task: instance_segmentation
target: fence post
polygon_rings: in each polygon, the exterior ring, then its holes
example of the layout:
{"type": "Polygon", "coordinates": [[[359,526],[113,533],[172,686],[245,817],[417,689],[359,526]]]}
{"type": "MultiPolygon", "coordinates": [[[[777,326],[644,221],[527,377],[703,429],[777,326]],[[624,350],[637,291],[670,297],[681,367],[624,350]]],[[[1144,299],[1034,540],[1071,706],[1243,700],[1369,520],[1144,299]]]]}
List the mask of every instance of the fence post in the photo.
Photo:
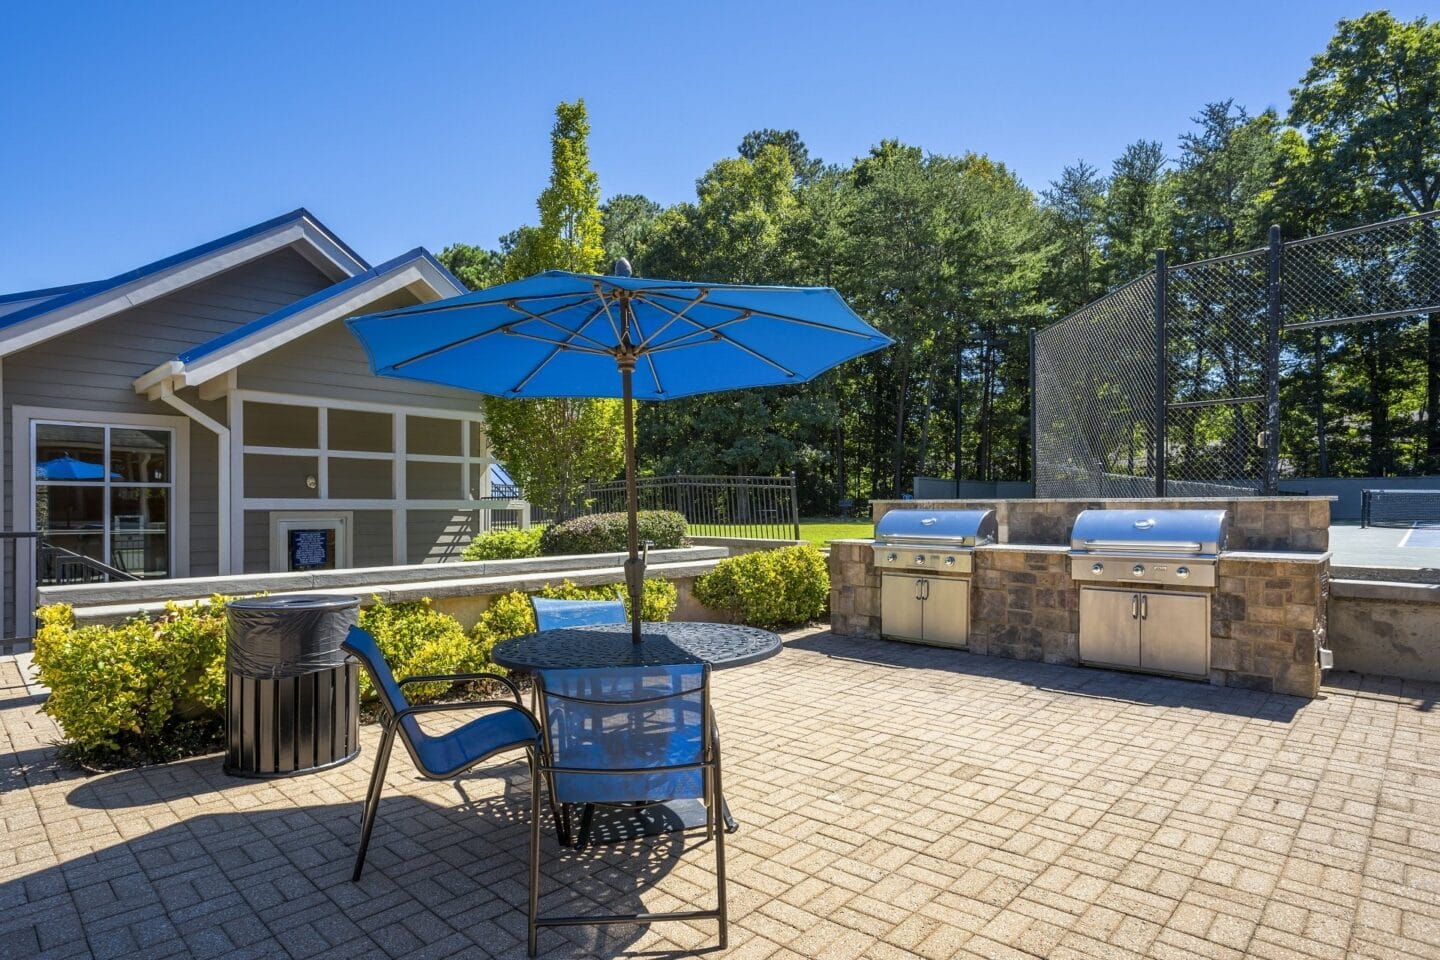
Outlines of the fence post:
{"type": "MultiPolygon", "coordinates": [[[[1037,342],[1037,331],[1032,326],[1028,331],[1028,371],[1030,387],[1029,405],[1030,447],[1030,470],[1032,478],[1032,498],[1039,498],[1038,475],[1038,437],[1039,433],[1038,414],[1037,342]]],[[[957,470],[956,482],[957,489],[956,494],[958,499],[959,491],[959,479],[957,470]]]]}
{"type": "Polygon", "coordinates": [[[1155,318],[1156,392],[1154,418],[1154,457],[1156,497],[1166,496],[1167,470],[1166,441],[1166,424],[1168,400],[1167,326],[1168,298],[1167,288],[1168,276],[1165,250],[1157,249],[1155,255],[1155,318]]]}
{"type": "Polygon", "coordinates": [[[1283,248],[1280,225],[1272,225],[1269,230],[1267,327],[1265,361],[1266,397],[1262,492],[1272,496],[1278,493],[1278,466],[1280,431],[1279,388],[1279,363],[1283,308],[1282,267],[1283,248]]]}
{"type": "Polygon", "coordinates": [[[798,506],[798,494],[797,479],[795,471],[791,471],[789,475],[789,487],[791,506],[791,514],[793,535],[792,539],[800,541],[800,522],[798,506]]]}

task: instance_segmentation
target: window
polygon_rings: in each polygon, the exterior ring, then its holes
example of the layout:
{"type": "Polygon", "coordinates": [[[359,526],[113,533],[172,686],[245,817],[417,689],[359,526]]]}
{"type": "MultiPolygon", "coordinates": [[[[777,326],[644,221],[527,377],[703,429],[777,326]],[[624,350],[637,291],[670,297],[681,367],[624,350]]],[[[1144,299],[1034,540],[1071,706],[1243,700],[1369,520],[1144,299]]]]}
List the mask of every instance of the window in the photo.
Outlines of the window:
{"type": "MultiPolygon", "coordinates": [[[[175,431],[165,428],[144,428],[35,421],[32,425],[32,459],[35,489],[35,528],[61,555],[76,554],[142,578],[168,577],[172,571],[175,431]]],[[[39,583],[55,582],[55,571],[41,565],[39,583]]]]}

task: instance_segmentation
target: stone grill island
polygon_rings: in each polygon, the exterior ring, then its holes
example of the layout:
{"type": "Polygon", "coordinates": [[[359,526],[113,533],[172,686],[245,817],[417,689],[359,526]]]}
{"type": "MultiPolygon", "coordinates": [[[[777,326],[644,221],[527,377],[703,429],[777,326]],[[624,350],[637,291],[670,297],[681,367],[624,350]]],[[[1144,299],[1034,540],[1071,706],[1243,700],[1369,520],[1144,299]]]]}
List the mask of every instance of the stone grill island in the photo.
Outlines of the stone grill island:
{"type": "MultiPolygon", "coordinates": [[[[1320,651],[1325,647],[1329,572],[1329,498],[1323,497],[1234,498],[955,500],[874,501],[873,520],[898,509],[995,510],[999,531],[998,543],[975,547],[968,653],[1079,666],[1079,583],[1071,576],[1070,529],[1079,512],[1092,509],[1226,510],[1229,537],[1218,561],[1216,586],[1209,598],[1209,683],[1314,698],[1321,683],[1320,651]]],[[[880,585],[872,540],[840,540],[830,545],[831,627],[837,636],[882,637],[880,585]]]]}

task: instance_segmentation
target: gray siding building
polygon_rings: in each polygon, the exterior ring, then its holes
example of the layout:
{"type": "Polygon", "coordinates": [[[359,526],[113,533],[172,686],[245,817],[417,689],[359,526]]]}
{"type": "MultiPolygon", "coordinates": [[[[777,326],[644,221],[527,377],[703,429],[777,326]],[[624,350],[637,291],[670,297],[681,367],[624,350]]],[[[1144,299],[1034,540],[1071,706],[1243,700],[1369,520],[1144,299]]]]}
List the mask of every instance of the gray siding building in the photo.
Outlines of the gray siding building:
{"type": "Polygon", "coordinates": [[[463,294],[464,287],[423,248],[372,267],[303,208],[102,282],[0,296],[0,411],[4,411],[0,463],[5,531],[39,534],[10,540],[1,554],[6,633],[29,634],[36,584],[68,579],[159,578],[432,562],[454,557],[475,532],[489,528],[497,516],[528,518],[526,503],[491,496],[491,463],[478,399],[462,391],[372,376],[362,349],[339,321],[350,316],[463,294]]]}

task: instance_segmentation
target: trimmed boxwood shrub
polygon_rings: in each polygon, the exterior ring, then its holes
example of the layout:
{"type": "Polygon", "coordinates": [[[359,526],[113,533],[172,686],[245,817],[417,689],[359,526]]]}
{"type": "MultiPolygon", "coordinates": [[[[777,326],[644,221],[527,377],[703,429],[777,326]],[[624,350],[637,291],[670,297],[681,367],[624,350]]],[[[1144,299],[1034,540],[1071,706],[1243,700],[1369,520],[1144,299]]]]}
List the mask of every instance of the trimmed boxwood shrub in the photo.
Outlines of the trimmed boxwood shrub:
{"type": "MultiPolygon", "coordinates": [[[[485,611],[472,631],[472,637],[488,652],[499,641],[533,631],[537,627],[529,595],[518,590],[496,598],[485,611]]],[[[642,620],[665,621],[671,619],[678,602],[677,589],[672,582],[664,580],[645,580],[641,601],[642,620]]],[[[629,615],[629,600],[623,585],[617,584],[583,588],[567,580],[559,584],[548,584],[534,595],[551,599],[571,599],[624,600],[629,615]]]]}
{"type": "Polygon", "coordinates": [[[705,606],[731,614],[747,624],[764,627],[803,624],[823,617],[827,608],[830,583],[825,559],[813,545],[806,544],[734,556],[720,561],[712,572],[697,579],[694,590],[695,598],[705,606]]]}
{"type": "Polygon", "coordinates": [[[225,597],[216,596],[208,602],[188,605],[168,604],[163,616],[138,616],[119,625],[76,625],[70,605],[49,605],[36,611],[40,624],[34,643],[34,659],[41,681],[51,692],[42,710],[55,719],[70,742],[66,749],[72,759],[87,765],[133,764],[165,761],[191,753],[207,751],[219,746],[224,698],[225,597]]]}
{"type": "MultiPolygon", "coordinates": [[[[377,599],[359,613],[360,626],[372,634],[397,680],[411,676],[479,671],[489,669],[488,648],[483,647],[470,637],[454,617],[435,610],[430,599],[392,604],[377,599]]],[[[427,683],[405,687],[404,694],[410,702],[417,703],[435,699],[446,693],[452,685],[444,683],[427,683]]],[[[368,677],[362,670],[360,682],[361,701],[373,700],[377,695],[368,677]]]]}
{"type": "MultiPolygon", "coordinates": [[[[549,556],[627,551],[627,514],[622,512],[587,515],[548,526],[543,531],[540,542],[541,552],[549,556]]],[[[674,511],[651,510],[638,512],[637,525],[640,543],[651,540],[655,549],[677,548],[684,545],[687,527],[683,514],[674,511]]]]}
{"type": "Polygon", "coordinates": [[[494,530],[476,537],[467,545],[462,554],[462,560],[470,561],[528,558],[541,556],[541,541],[542,527],[532,527],[528,529],[494,530]]]}

